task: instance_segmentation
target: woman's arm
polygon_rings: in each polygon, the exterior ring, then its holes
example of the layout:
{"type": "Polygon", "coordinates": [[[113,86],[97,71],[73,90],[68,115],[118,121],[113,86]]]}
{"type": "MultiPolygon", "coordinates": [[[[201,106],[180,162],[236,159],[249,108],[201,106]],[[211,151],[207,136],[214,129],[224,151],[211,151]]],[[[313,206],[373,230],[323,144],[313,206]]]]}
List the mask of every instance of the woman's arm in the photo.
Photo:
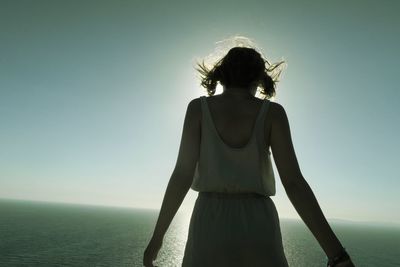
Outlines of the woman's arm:
{"type": "Polygon", "coordinates": [[[272,118],[271,141],[271,148],[273,155],[281,180],[289,199],[304,222],[313,234],[328,257],[332,257],[338,254],[342,247],[340,242],[329,225],[310,187],[304,178],[300,170],[293,146],[288,119],[284,109],[279,103],[274,103],[272,118]]]}
{"type": "Polygon", "coordinates": [[[157,222],[155,228],[152,239],[162,241],[163,238],[172,220],[191,186],[195,168],[199,156],[200,136],[200,126],[201,110],[199,98],[194,99],[188,104],[185,117],[179,151],[177,161],[173,172],[170,178],[164,197],[157,222]]]}
{"type": "Polygon", "coordinates": [[[191,186],[183,182],[184,177],[179,177],[176,175],[172,174],[165,192],[163,200],[158,218],[153,234],[152,239],[162,241],[168,228],[187,193],[191,186]]]}

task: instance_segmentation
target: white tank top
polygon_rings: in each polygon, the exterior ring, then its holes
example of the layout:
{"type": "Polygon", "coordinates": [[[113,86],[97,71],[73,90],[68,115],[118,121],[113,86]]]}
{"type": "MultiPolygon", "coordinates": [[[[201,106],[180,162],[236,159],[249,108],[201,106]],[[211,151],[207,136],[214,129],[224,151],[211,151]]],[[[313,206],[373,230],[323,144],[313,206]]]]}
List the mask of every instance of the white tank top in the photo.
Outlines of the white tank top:
{"type": "Polygon", "coordinates": [[[191,188],[196,191],[235,193],[253,192],[268,196],[272,196],[276,194],[275,185],[275,180],[271,162],[270,152],[265,142],[264,135],[264,124],[266,114],[270,101],[265,99],[258,114],[250,139],[246,145],[239,148],[234,148],[226,144],[222,139],[217,131],[212,119],[210,111],[206,100],[206,96],[200,96],[202,113],[201,126],[201,141],[199,158],[196,167],[191,188]]]}

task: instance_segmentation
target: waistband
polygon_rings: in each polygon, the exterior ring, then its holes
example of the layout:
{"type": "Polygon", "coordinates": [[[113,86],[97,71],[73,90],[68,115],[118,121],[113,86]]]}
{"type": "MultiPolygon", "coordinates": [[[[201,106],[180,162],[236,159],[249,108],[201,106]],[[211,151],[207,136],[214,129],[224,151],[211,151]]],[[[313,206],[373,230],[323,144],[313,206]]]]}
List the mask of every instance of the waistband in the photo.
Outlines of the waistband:
{"type": "Polygon", "coordinates": [[[198,193],[198,196],[204,197],[219,198],[267,198],[268,196],[253,192],[228,193],[224,192],[209,192],[203,191],[198,193]]]}

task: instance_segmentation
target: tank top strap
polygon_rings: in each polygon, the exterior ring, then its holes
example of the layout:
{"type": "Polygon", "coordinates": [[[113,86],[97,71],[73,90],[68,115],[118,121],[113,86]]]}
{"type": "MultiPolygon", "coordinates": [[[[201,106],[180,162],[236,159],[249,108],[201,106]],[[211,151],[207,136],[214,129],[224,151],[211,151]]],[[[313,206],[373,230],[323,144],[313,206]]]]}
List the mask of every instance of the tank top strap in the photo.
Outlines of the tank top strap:
{"type": "MultiPolygon", "coordinates": [[[[258,142],[261,148],[262,149],[266,151],[267,151],[268,148],[266,147],[264,131],[265,127],[265,120],[268,110],[269,110],[270,100],[266,99],[264,99],[263,106],[258,118],[259,121],[258,121],[255,129],[258,142]]],[[[269,149],[268,152],[270,155],[269,149]]]]}
{"type": "Polygon", "coordinates": [[[263,129],[264,127],[263,128],[265,120],[265,119],[268,109],[270,101],[268,99],[264,99],[263,102],[260,112],[259,117],[257,118],[259,121],[260,122],[259,125],[262,126],[263,129]]]}
{"type": "Polygon", "coordinates": [[[206,100],[206,96],[201,96],[200,98],[201,102],[202,118],[202,119],[207,125],[206,129],[211,130],[212,126],[211,115],[207,106],[206,100]]]}
{"type": "Polygon", "coordinates": [[[264,120],[268,105],[268,100],[266,99],[264,99],[261,107],[259,112],[257,116],[255,128],[260,127],[264,120]]]}

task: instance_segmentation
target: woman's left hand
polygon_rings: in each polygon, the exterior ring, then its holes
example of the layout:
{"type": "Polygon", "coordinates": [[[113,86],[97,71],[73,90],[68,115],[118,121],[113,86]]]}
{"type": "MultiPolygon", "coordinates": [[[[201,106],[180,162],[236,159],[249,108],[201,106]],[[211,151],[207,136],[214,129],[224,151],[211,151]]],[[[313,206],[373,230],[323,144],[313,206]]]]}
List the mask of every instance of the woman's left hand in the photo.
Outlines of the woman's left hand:
{"type": "Polygon", "coordinates": [[[355,267],[354,263],[350,260],[352,259],[348,259],[348,260],[343,261],[336,264],[335,267],[355,267]]]}
{"type": "Polygon", "coordinates": [[[162,239],[158,239],[152,238],[149,243],[147,247],[144,252],[143,263],[145,267],[158,267],[153,265],[153,261],[156,260],[157,255],[162,245],[162,239]]]}

